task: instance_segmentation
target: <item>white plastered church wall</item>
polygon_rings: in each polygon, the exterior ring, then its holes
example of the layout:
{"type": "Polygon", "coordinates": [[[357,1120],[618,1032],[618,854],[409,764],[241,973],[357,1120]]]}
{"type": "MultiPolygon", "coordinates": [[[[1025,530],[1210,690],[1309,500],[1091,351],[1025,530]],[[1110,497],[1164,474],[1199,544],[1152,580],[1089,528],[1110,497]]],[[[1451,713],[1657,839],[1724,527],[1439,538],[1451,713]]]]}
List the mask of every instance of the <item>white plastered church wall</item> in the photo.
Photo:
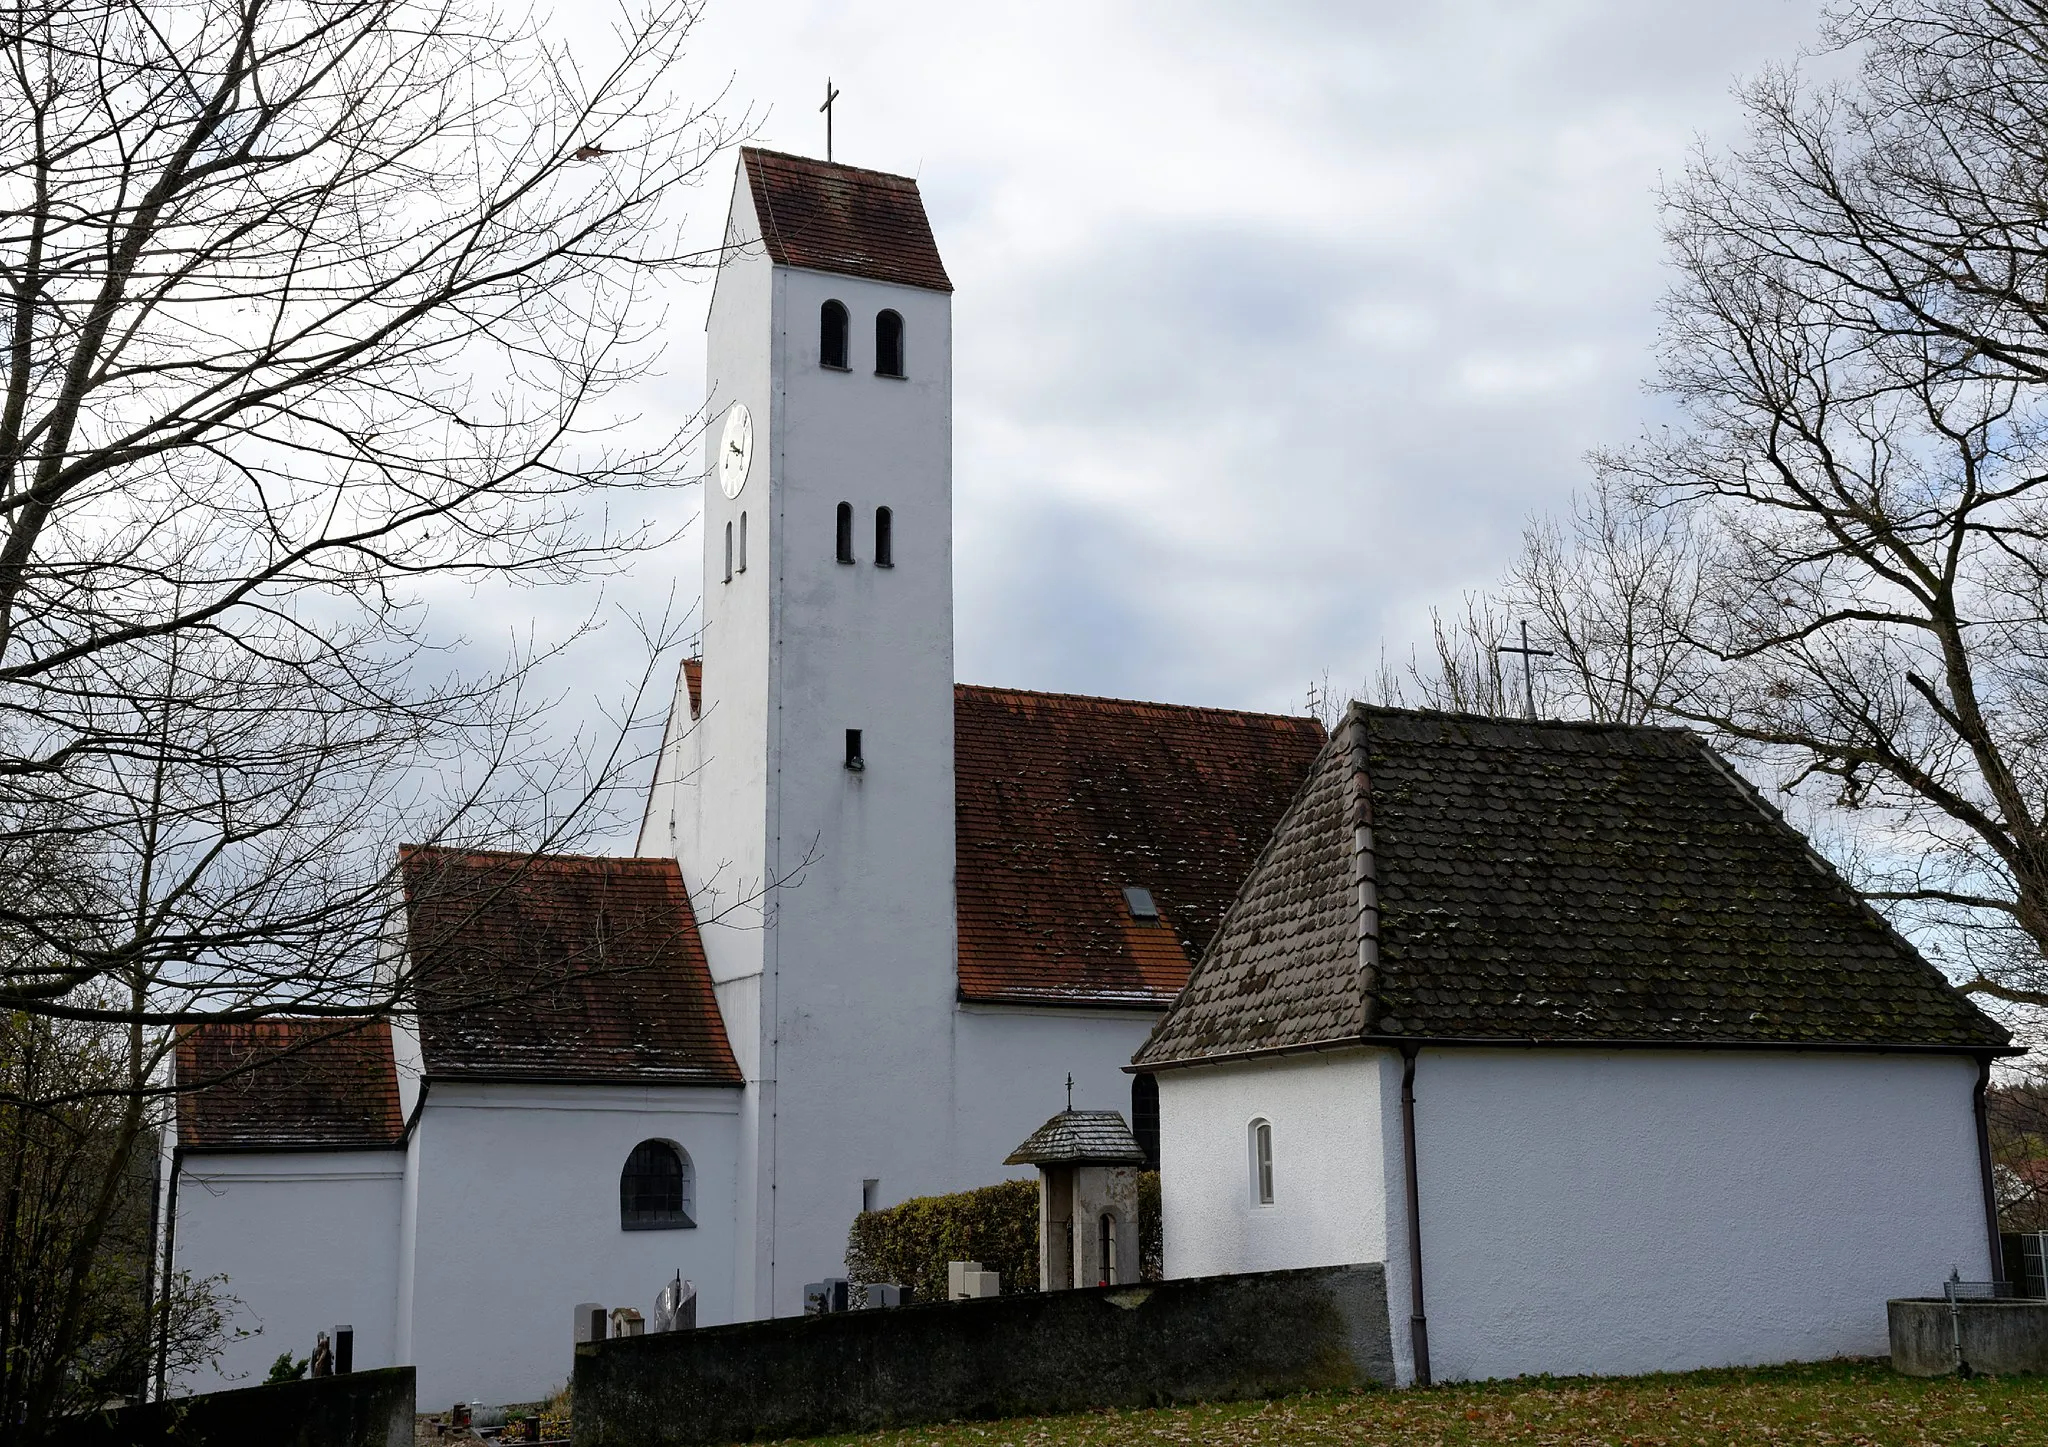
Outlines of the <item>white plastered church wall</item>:
{"type": "Polygon", "coordinates": [[[1542,1372],[1622,1374],[1883,1353],[1887,1348],[1886,1299],[1935,1291],[1952,1269],[1981,1279],[1989,1254],[1971,1097],[1977,1068],[1969,1058],[1895,1053],[1491,1050],[1423,1050],[1415,1079],[1422,1236],[1433,1375],[1444,1380],[1542,1372]]]}
{"type": "Polygon", "coordinates": [[[416,1126],[416,1228],[409,1335],[422,1409],[459,1400],[496,1403],[538,1400],[567,1381],[572,1365],[573,1307],[584,1300],[635,1308],[650,1318],[657,1293],[677,1271],[698,1285],[701,1323],[733,1320],[732,1267],[739,1148],[738,1091],[729,1088],[435,1082],[416,1126]],[[620,1225],[619,1178],[633,1147],[647,1139],[671,1141],[687,1152],[694,1172],[695,1229],[626,1231],[620,1225]]]}
{"type": "Polygon", "coordinates": [[[1379,1127],[1385,1079],[1381,1052],[1353,1051],[1303,1059],[1166,1070],[1158,1073],[1161,1128],[1162,1226],[1167,1276],[1181,1277],[1382,1261],[1389,1255],[1384,1152],[1379,1127]],[[1274,1200],[1264,1205],[1255,1199],[1250,1130],[1262,1118],[1271,1124],[1274,1200]]]}
{"type": "Polygon", "coordinates": [[[954,1014],[955,1104],[947,1189],[965,1189],[1008,1177],[1035,1179],[1034,1167],[1003,1167],[1002,1158],[1066,1104],[1065,1078],[1073,1076],[1073,1103],[1077,1108],[1118,1110],[1131,1120],[1131,1078],[1123,1068],[1156,1024],[1157,1012],[1078,1007],[1065,1009],[993,1005],[961,1005],[954,1014]]]}
{"type": "MultiPolygon", "coordinates": [[[[1953,1270],[1981,1277],[1989,1260],[1971,1100],[1977,1066],[1965,1057],[1900,1053],[1422,1048],[1415,1077],[1420,1217],[1432,1374],[1437,1381],[1551,1373],[1625,1374],[1880,1353],[1886,1345],[1885,1300],[1931,1291],[1953,1270]]],[[[1383,1260],[1399,1381],[1414,1381],[1398,1051],[1364,1049],[1159,1072],[1166,1274],[1174,1277],[1383,1260]],[[1275,1205],[1252,1206],[1247,1124],[1261,1116],[1274,1124],[1275,1205]]]]}
{"type": "Polygon", "coordinates": [[[346,1323],[354,1329],[353,1365],[364,1370],[402,1361],[393,1332],[404,1154],[395,1150],[190,1154],[181,1156],[176,1191],[177,1225],[173,1251],[174,1269],[202,1278],[224,1275],[220,1288],[234,1303],[227,1323],[234,1336],[214,1367],[165,1384],[172,1395],[259,1385],[281,1351],[310,1358],[318,1333],[346,1323]]]}

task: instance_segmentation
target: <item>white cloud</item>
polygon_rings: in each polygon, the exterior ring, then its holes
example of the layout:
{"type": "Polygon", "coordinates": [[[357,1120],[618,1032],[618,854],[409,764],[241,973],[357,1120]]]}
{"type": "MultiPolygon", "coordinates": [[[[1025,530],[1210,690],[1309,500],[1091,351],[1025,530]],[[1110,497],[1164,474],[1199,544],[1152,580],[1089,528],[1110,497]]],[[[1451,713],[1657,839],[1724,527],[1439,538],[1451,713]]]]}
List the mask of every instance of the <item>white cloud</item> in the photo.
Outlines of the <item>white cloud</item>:
{"type": "MultiPolygon", "coordinates": [[[[1310,676],[1362,679],[1383,652],[1404,657],[1429,607],[1495,576],[1529,513],[1560,506],[1581,478],[1585,450],[1631,437],[1660,405],[1642,391],[1662,274],[1654,190],[1696,139],[1736,140],[1732,81],[1810,40],[1816,11],[1810,0],[1464,0],[1435,4],[1134,0],[999,6],[934,1],[714,0],[685,83],[766,103],[763,145],[821,153],[820,93],[828,73],[838,85],[838,159],[918,175],[955,285],[958,650],[961,676],[979,681],[1279,709],[1297,703],[1310,676]]],[[[669,298],[673,343],[649,407],[677,416],[700,389],[702,287],[669,298]]],[[[718,187],[700,193],[690,227],[708,240],[726,199],[718,187]]],[[[672,583],[642,560],[629,591],[659,597],[672,583]]],[[[694,594],[694,551],[674,558],[683,593],[694,594]]]]}

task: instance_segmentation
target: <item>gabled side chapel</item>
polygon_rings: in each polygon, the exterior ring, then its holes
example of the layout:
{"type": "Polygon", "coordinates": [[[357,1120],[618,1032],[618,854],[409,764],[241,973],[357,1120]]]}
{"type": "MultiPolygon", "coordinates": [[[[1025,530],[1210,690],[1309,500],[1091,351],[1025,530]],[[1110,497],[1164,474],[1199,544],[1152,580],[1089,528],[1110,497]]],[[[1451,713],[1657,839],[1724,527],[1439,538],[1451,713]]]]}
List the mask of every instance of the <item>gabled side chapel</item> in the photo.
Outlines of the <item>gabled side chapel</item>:
{"type": "Polygon", "coordinates": [[[683,667],[634,858],[539,859],[419,849],[401,859],[409,948],[422,978],[422,1012],[340,1038],[299,1021],[195,1031],[178,1057],[191,1080],[292,1045],[292,1054],[184,1100],[168,1173],[170,1250],[180,1270],[226,1277],[248,1337],[195,1390],[256,1380],[281,1349],[307,1354],[317,1331],[350,1325],[356,1366],[415,1362],[422,1402],[533,1400],[567,1377],[574,1308],[590,1301],[642,1310],[677,1271],[697,1285],[701,1324],[800,1312],[804,1282],[839,1272],[856,1212],[1021,1173],[1002,1158],[1059,1106],[1070,1072],[1077,1102],[1133,1112],[1144,1134],[1151,1082],[1122,1070],[1177,992],[1325,739],[1315,720],[958,685],[953,672],[951,286],[913,180],[752,149],[742,152],[709,318],[702,656],[683,667]]]}

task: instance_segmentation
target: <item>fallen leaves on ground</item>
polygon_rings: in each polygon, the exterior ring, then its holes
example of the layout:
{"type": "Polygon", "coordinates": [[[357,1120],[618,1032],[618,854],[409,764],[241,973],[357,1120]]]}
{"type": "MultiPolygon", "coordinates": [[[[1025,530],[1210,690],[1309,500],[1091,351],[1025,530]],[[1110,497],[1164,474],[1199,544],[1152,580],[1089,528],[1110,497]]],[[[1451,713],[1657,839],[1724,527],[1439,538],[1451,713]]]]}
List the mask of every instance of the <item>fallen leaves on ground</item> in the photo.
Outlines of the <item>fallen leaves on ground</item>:
{"type": "Polygon", "coordinates": [[[1307,1395],[1277,1400],[954,1424],[833,1438],[847,1447],[1272,1447],[1367,1444],[1373,1447],[1453,1447],[1457,1444],[1527,1444],[1531,1447],[1710,1447],[1739,1442],[1798,1447],[2048,1447],[2048,1378],[1914,1379],[1895,1374],[1884,1363],[1838,1363],[1619,1379],[1535,1379],[1412,1390],[1307,1395]]]}

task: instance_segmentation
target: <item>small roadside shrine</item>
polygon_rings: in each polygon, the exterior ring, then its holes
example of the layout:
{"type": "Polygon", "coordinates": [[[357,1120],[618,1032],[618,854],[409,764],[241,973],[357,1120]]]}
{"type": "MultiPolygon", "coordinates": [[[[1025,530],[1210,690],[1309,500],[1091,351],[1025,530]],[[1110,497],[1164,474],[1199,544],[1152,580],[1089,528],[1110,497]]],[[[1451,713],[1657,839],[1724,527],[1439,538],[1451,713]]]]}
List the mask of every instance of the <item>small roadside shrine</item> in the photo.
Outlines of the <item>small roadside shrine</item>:
{"type": "Polygon", "coordinates": [[[1006,1158],[1005,1165],[1035,1164],[1040,1176],[1041,1291],[1136,1282],[1139,1278],[1138,1179],[1145,1157],[1123,1116],[1115,1111],[1086,1111],[1069,1109],[1052,1117],[1006,1158]]]}

